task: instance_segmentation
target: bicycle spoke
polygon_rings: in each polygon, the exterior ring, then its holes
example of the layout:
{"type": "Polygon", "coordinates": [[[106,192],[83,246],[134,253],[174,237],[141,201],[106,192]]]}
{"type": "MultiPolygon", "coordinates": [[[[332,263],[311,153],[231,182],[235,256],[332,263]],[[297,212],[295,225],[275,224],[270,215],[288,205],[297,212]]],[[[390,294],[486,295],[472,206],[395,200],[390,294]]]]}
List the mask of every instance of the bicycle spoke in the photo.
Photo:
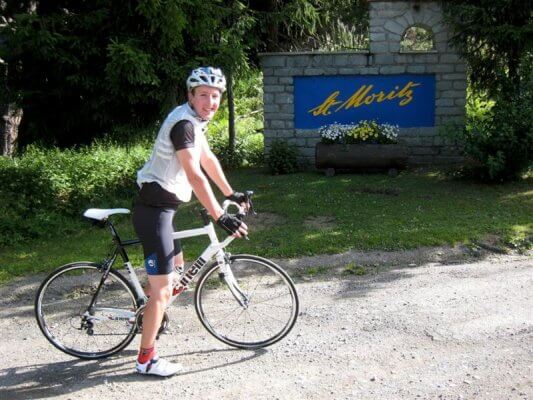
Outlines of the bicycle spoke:
{"type": "Polygon", "coordinates": [[[39,314],[38,321],[48,339],[57,347],[69,354],[84,358],[95,358],[109,355],[121,349],[131,341],[135,334],[134,327],[124,326],[124,319],[112,319],[124,317],[126,311],[136,308],[133,292],[115,273],[110,272],[100,287],[92,312],[92,316],[88,314],[87,307],[93,299],[102,277],[102,272],[93,265],[79,265],[67,266],[39,289],[36,310],[39,314]],[[87,324],[92,327],[82,327],[82,315],[87,315],[87,324]],[[91,328],[93,333],[89,334],[91,328]]]}
{"type": "Polygon", "coordinates": [[[236,284],[237,291],[243,294],[246,300],[245,307],[235,306],[236,299],[230,289],[209,283],[216,281],[219,269],[215,267],[207,271],[200,281],[195,297],[197,310],[201,320],[206,328],[216,337],[224,342],[237,347],[256,348],[271,344],[285,336],[294,324],[297,314],[298,304],[295,291],[289,279],[280,268],[266,261],[260,261],[248,256],[235,256],[231,266],[232,271],[236,284]]]}

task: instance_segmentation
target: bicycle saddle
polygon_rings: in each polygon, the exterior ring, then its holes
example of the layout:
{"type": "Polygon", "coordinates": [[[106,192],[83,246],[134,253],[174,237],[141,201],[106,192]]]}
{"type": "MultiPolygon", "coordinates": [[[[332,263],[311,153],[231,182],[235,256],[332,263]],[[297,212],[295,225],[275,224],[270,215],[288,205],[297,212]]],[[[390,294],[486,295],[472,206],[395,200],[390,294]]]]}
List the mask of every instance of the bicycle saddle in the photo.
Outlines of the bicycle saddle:
{"type": "Polygon", "coordinates": [[[101,221],[107,219],[110,215],[117,214],[129,214],[131,210],[123,208],[109,209],[104,209],[90,208],[85,211],[83,215],[85,217],[101,221]]]}

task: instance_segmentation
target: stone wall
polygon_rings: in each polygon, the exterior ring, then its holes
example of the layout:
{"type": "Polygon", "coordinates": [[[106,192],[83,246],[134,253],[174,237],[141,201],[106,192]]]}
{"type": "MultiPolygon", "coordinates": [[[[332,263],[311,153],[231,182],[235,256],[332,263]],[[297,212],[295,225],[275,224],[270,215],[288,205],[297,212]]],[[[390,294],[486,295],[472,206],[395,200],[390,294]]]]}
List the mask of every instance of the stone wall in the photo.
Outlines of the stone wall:
{"type": "Polygon", "coordinates": [[[448,44],[449,29],[442,23],[442,11],[437,2],[385,1],[370,1],[370,52],[339,52],[263,53],[261,57],[264,80],[264,132],[266,153],[274,139],[283,139],[297,147],[305,161],[310,165],[314,165],[315,146],[320,140],[317,130],[300,130],[294,128],[294,95],[293,76],[339,75],[383,75],[409,73],[426,74],[435,74],[436,85],[435,102],[435,127],[402,128],[398,138],[409,147],[409,164],[440,164],[460,161],[457,150],[450,141],[438,135],[439,128],[450,122],[459,122],[464,119],[466,98],[466,64],[448,44]],[[409,26],[422,26],[433,31],[435,50],[419,52],[400,50],[400,40],[409,26]]]}

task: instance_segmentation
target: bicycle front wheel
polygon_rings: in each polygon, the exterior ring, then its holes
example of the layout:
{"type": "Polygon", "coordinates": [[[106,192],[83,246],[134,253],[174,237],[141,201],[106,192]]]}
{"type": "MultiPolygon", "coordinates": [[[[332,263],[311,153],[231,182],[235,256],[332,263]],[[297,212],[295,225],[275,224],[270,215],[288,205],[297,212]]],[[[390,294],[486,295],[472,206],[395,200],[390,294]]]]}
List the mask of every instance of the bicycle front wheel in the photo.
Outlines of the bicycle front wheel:
{"type": "Polygon", "coordinates": [[[229,345],[240,348],[254,349],[268,346],[280,340],[288,334],[296,322],[299,306],[298,296],[292,280],[277,264],[259,257],[247,255],[236,255],[231,257],[225,271],[216,262],[210,266],[200,278],[195,294],[195,305],[198,316],[205,328],[216,338],[229,345]]]}
{"type": "Polygon", "coordinates": [[[133,289],[127,280],[116,271],[110,270],[106,277],[99,264],[81,262],[66,265],[51,273],[39,287],[35,302],[35,313],[38,324],[45,337],[58,349],[70,355],[84,359],[95,359],[107,357],[124,349],[133,339],[136,333],[135,314],[137,303],[133,289]]]}

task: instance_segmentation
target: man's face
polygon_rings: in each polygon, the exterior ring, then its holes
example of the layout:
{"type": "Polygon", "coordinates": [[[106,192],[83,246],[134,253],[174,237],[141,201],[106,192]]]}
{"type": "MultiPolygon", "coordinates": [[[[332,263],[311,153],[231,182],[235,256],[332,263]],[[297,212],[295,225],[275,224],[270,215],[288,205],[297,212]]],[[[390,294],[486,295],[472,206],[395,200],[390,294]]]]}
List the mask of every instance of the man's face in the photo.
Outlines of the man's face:
{"type": "Polygon", "coordinates": [[[188,91],[188,98],[191,105],[196,112],[199,116],[201,118],[205,120],[211,120],[219,107],[221,98],[221,94],[220,90],[212,87],[206,86],[197,86],[194,90],[194,95],[192,91],[188,91]]]}

